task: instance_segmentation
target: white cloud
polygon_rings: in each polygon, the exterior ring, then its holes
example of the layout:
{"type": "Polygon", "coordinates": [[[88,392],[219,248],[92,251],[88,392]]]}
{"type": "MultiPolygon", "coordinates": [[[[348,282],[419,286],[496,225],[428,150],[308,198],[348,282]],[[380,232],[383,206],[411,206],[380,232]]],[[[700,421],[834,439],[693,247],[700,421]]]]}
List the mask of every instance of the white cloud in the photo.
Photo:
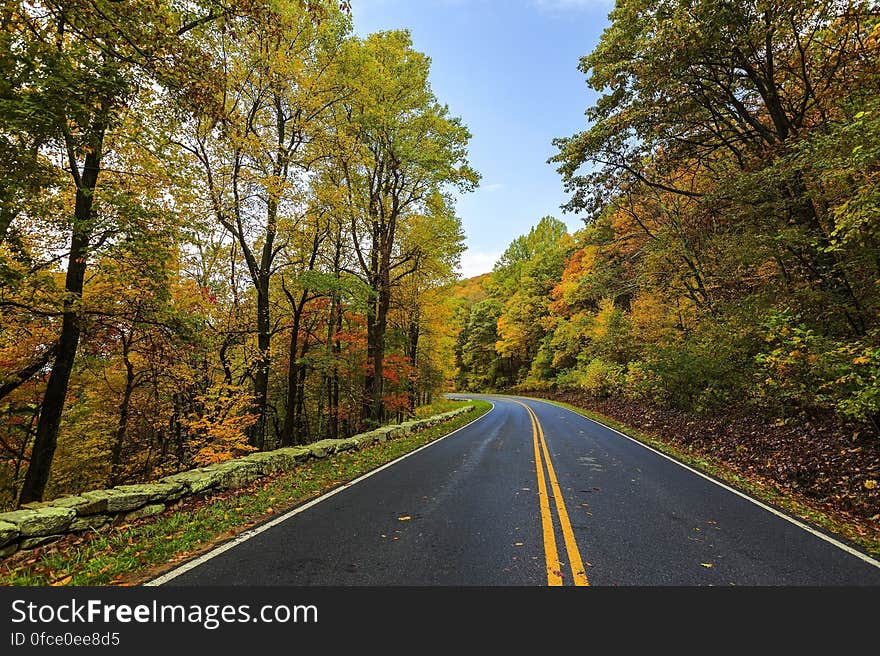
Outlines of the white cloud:
{"type": "Polygon", "coordinates": [[[505,185],[501,183],[492,183],[494,184],[482,185],[480,186],[480,190],[491,193],[497,191],[504,189],[505,185]]]}
{"type": "Polygon", "coordinates": [[[500,253],[496,252],[481,252],[467,251],[462,256],[459,268],[462,278],[469,278],[483,274],[492,271],[495,263],[500,257],[500,253]]]}

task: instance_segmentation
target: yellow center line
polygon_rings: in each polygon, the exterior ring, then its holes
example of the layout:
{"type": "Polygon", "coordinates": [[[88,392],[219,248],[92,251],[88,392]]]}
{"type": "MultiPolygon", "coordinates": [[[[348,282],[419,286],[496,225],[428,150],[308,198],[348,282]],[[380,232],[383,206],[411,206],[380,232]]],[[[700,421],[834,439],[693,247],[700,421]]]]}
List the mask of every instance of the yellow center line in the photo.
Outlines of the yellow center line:
{"type": "Polygon", "coordinates": [[[548,586],[563,586],[561,567],[559,560],[554,529],[552,522],[548,493],[540,454],[538,436],[538,426],[535,418],[530,411],[529,416],[532,424],[535,461],[538,485],[539,501],[541,515],[547,578],[548,586]]]}
{"type": "Polygon", "coordinates": [[[554,497],[566,548],[568,555],[575,586],[588,586],[589,582],[586,575],[580,552],[578,548],[559,484],[550,456],[542,428],[533,410],[528,408],[537,426],[554,497]]]}
{"type": "Polygon", "coordinates": [[[544,433],[536,414],[530,407],[517,401],[518,404],[526,408],[532,423],[535,457],[542,522],[548,583],[552,586],[562,585],[561,567],[559,562],[554,529],[550,512],[547,486],[544,477],[544,465],[545,463],[557,510],[566,549],[571,567],[574,585],[579,586],[589,586],[589,583],[554,468],[551,460],[544,433]],[[541,450],[544,456],[542,463],[541,450]]]}

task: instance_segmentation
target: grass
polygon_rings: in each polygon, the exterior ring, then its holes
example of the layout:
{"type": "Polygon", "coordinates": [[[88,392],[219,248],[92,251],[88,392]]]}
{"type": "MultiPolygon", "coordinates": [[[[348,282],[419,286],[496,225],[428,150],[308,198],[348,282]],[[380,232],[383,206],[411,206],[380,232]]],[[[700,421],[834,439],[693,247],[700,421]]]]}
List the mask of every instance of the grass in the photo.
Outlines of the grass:
{"type": "Polygon", "coordinates": [[[806,499],[800,498],[770,481],[756,477],[745,476],[725,463],[704,453],[677,445],[625,425],[607,416],[562,402],[529,396],[567,409],[599,423],[603,424],[730,485],[815,527],[845,539],[873,556],[880,556],[880,536],[864,527],[850,517],[831,513],[816,506],[806,499]]]}
{"type": "Polygon", "coordinates": [[[463,405],[462,401],[451,400],[443,397],[438,397],[430,404],[418,407],[415,411],[416,418],[423,418],[443,413],[454,409],[463,405]]]}
{"type": "MultiPolygon", "coordinates": [[[[357,451],[346,451],[328,458],[304,463],[292,471],[264,478],[245,488],[191,499],[159,516],[124,525],[79,536],[70,536],[45,548],[19,552],[0,563],[0,585],[44,586],[49,585],[97,586],[106,585],[130,585],[143,583],[178,564],[327,491],[450,433],[489,411],[492,404],[483,401],[461,402],[445,401],[442,405],[447,410],[464,405],[474,405],[476,409],[439,426],[357,451]]],[[[431,414],[440,412],[437,405],[431,414]]]]}

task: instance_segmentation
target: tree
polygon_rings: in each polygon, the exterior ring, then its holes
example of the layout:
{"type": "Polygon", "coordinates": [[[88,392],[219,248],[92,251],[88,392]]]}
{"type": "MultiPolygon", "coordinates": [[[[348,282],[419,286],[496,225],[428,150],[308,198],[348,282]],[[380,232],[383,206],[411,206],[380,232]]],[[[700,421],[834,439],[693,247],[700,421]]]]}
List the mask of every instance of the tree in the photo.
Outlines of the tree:
{"type": "Polygon", "coordinates": [[[456,353],[465,387],[472,390],[493,389],[514,384],[516,371],[512,371],[507,360],[498,357],[495,346],[498,339],[497,326],[501,311],[500,303],[492,297],[475,304],[471,310],[467,323],[459,335],[456,346],[456,353]]]}
{"type": "Polygon", "coordinates": [[[351,87],[344,104],[339,143],[347,146],[338,152],[336,165],[345,178],[350,231],[356,257],[357,271],[374,295],[367,311],[367,348],[368,366],[364,389],[363,415],[378,423],[383,417],[385,339],[393,287],[417,268],[419,251],[400,242],[400,233],[428,199],[450,186],[466,192],[478,183],[478,174],[466,163],[466,147],[470,134],[458,118],[450,116],[448,108],[439,103],[428,85],[429,59],[414,49],[408,32],[397,31],[374,34],[362,41],[352,40],[343,72],[351,87]]]}
{"type": "Polygon", "coordinates": [[[863,97],[873,45],[866,36],[874,19],[869,3],[833,0],[814,3],[797,0],[733,3],[722,0],[701,0],[697,2],[628,0],[618,3],[610,17],[612,21],[594,52],[581,60],[581,69],[602,96],[587,116],[594,124],[584,132],[555,142],[560,152],[554,158],[572,197],[567,207],[600,210],[607,196],[626,192],[634,183],[688,198],[737,206],[743,189],[751,191],[749,205],[774,214],[800,232],[786,243],[786,256],[795,259],[809,283],[828,295],[853,332],[863,333],[868,324],[863,299],[856,294],[843,261],[830,246],[834,225],[814,197],[806,171],[783,159],[810,132],[827,130],[837,113],[837,99],[851,94],[863,97]],[[744,176],[743,185],[706,189],[699,181],[703,174],[716,180],[744,176]],[[590,172],[581,172],[587,163],[598,165],[590,172]]]}
{"type": "Polygon", "coordinates": [[[542,323],[548,313],[548,300],[551,289],[561,274],[571,243],[565,224],[550,216],[543,218],[529,233],[513,240],[494,267],[492,281],[489,287],[490,294],[501,304],[502,310],[498,320],[498,338],[495,347],[499,355],[507,360],[516,372],[516,378],[521,379],[525,377],[546,333],[542,323]]]}
{"type": "Polygon", "coordinates": [[[272,335],[276,328],[272,318],[270,294],[272,276],[277,272],[276,259],[286,244],[276,242],[281,222],[288,221],[296,230],[298,221],[305,220],[306,205],[304,173],[324,155],[317,147],[322,117],[340,97],[332,76],[332,61],[350,24],[336,2],[313,3],[321,10],[291,0],[273,7],[254,20],[247,16],[231,22],[226,30],[206,36],[221,59],[219,65],[223,71],[223,88],[218,90],[219,113],[202,113],[190,122],[181,143],[201,169],[207,193],[205,203],[219,224],[231,235],[243,257],[255,297],[255,329],[257,345],[252,371],[256,420],[251,430],[251,445],[263,447],[266,437],[272,335]]]}
{"type": "Polygon", "coordinates": [[[436,192],[425,200],[424,214],[414,214],[401,231],[402,251],[414,253],[409,274],[400,280],[397,305],[391,322],[405,337],[404,352],[414,376],[409,389],[409,412],[414,412],[419,396],[441,385],[445,377],[443,364],[436,362],[446,332],[441,321],[446,309],[437,292],[452,281],[463,247],[463,235],[460,221],[454,212],[454,201],[436,192]],[[421,341],[426,338],[430,340],[431,348],[427,350],[421,341]]]}
{"type": "Polygon", "coordinates": [[[137,10],[108,1],[55,3],[49,0],[36,3],[6,3],[6,23],[13,32],[10,47],[33,64],[23,92],[17,99],[18,116],[39,115],[36,144],[52,150],[69,178],[64,192],[70,194],[69,243],[60,326],[51,369],[43,397],[30,462],[21,493],[21,502],[40,500],[48,479],[70,378],[81,334],[81,300],[89,257],[108,237],[99,220],[104,212],[98,182],[110,153],[108,135],[118,126],[144,80],[161,78],[168,62],[197,61],[185,36],[193,16],[163,3],[138,3],[137,10]]]}

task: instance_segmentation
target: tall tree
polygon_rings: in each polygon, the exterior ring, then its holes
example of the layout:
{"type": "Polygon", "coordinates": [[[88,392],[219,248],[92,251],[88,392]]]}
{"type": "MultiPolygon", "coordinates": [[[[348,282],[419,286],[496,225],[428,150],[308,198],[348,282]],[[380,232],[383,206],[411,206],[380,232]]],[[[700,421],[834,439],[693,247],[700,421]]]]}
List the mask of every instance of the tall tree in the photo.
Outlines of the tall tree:
{"type": "Polygon", "coordinates": [[[34,65],[18,110],[41,115],[39,122],[44,148],[53,148],[69,178],[72,207],[68,223],[69,243],[59,334],[41,408],[28,469],[20,496],[21,502],[40,500],[48,480],[69,382],[81,334],[81,299],[90,255],[107,235],[100,230],[101,208],[99,181],[108,155],[108,134],[119,125],[138,89],[147,80],[162,77],[169,63],[179,66],[177,73],[186,75],[182,63],[197,61],[185,36],[194,17],[211,16],[210,9],[193,5],[194,14],[176,9],[172,4],[138,2],[136,8],[104,0],[93,2],[6,3],[3,8],[14,16],[8,24],[14,33],[12,49],[24,49],[34,65]]]}
{"type": "Polygon", "coordinates": [[[856,293],[844,262],[830,244],[835,227],[815,200],[804,170],[796,166],[778,166],[811,131],[827,130],[836,113],[838,99],[849,94],[863,96],[874,45],[866,35],[873,16],[872,3],[855,0],[786,0],[737,2],[702,0],[695,2],[626,0],[617,3],[598,47],[581,61],[581,70],[589,75],[589,84],[603,95],[587,114],[593,125],[582,133],[556,141],[560,151],[554,158],[572,195],[568,208],[600,211],[609,193],[625,193],[634,183],[693,199],[704,199],[710,208],[739,203],[744,189],[751,189],[750,205],[762,205],[761,212],[774,212],[801,232],[803,239],[786,244],[788,255],[798,261],[810,283],[829,295],[852,330],[862,334],[868,324],[862,297],[856,293]],[[699,182],[702,173],[716,180],[748,174],[748,181],[738,188],[708,189],[699,182]],[[763,169],[766,173],[757,178],[750,174],[763,169]],[[596,165],[589,172],[582,168],[588,163],[596,165]]]}
{"type": "Polygon", "coordinates": [[[435,389],[443,381],[435,379],[443,367],[436,367],[432,358],[441,347],[442,330],[437,317],[443,315],[445,308],[440,300],[439,290],[453,281],[463,247],[463,235],[460,221],[454,213],[454,200],[437,193],[425,199],[423,214],[413,215],[401,232],[404,251],[414,253],[410,272],[398,285],[395,319],[399,331],[406,335],[404,351],[413,374],[409,391],[409,411],[414,412],[422,391],[435,389]],[[425,336],[430,339],[431,349],[425,349],[423,343],[425,336]],[[422,362],[422,354],[426,361],[422,362]]]}
{"type": "Polygon", "coordinates": [[[552,286],[562,272],[565,260],[570,251],[571,241],[564,223],[550,216],[542,218],[528,233],[513,240],[494,267],[492,281],[489,286],[490,293],[498,302],[502,309],[497,325],[498,339],[495,346],[499,355],[506,359],[518,379],[523,378],[528,372],[531,361],[545,335],[545,330],[542,324],[548,313],[548,300],[552,286]]]}
{"type": "Polygon", "coordinates": [[[322,117],[340,96],[334,80],[332,61],[349,27],[348,17],[336,2],[325,1],[308,6],[294,0],[273,5],[255,20],[245,17],[231,23],[228,30],[207,35],[223,69],[223,87],[219,91],[220,113],[200,115],[190,123],[181,143],[192,155],[201,169],[207,193],[206,203],[215,218],[232,237],[244,260],[255,299],[256,350],[251,371],[257,420],[251,429],[250,444],[263,447],[266,437],[272,336],[276,329],[271,310],[271,279],[278,269],[276,259],[286,244],[277,242],[280,222],[304,220],[308,203],[304,173],[324,155],[315,146],[322,117]]]}
{"type": "Polygon", "coordinates": [[[371,35],[364,40],[351,42],[344,73],[352,88],[345,102],[344,121],[340,127],[348,148],[338,154],[337,165],[344,175],[348,194],[350,225],[358,272],[372,292],[373,298],[367,311],[367,347],[368,367],[364,389],[363,415],[375,423],[383,419],[385,341],[393,286],[412,272],[418,256],[417,250],[405,248],[400,239],[401,227],[415,215],[430,196],[450,186],[466,191],[474,188],[480,177],[466,162],[466,148],[470,135],[459,119],[450,115],[447,107],[439,103],[428,83],[430,59],[413,49],[410,35],[402,30],[371,35]]]}

